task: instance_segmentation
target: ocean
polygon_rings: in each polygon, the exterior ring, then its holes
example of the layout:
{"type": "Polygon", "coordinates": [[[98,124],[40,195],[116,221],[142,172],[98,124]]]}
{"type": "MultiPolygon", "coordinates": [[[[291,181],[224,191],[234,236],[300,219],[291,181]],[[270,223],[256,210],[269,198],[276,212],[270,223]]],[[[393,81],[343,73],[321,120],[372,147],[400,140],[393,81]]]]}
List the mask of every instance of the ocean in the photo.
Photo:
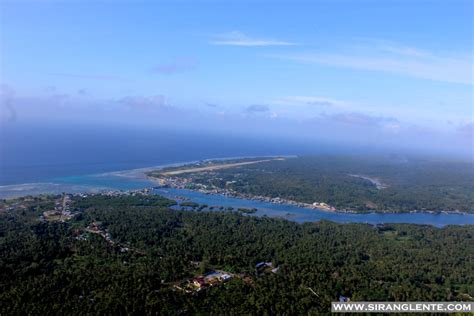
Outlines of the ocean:
{"type": "Polygon", "coordinates": [[[110,128],[95,126],[67,126],[59,127],[37,126],[24,126],[18,125],[3,129],[0,135],[0,185],[7,185],[44,182],[49,182],[58,178],[102,173],[213,158],[277,155],[290,155],[307,151],[304,147],[279,140],[262,139],[257,140],[229,135],[216,135],[208,133],[192,133],[161,130],[146,130],[132,127],[110,128]]]}

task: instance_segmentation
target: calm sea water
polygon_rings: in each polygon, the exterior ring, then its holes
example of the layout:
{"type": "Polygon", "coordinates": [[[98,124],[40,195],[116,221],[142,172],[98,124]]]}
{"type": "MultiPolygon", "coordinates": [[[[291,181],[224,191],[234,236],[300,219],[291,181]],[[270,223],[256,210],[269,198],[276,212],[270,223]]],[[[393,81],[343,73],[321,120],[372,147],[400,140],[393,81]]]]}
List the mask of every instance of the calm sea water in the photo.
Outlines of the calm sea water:
{"type": "Polygon", "coordinates": [[[49,182],[58,177],[76,176],[131,169],[211,158],[292,154],[296,151],[304,153],[304,146],[276,140],[257,140],[227,135],[199,134],[161,130],[149,131],[131,128],[111,128],[92,126],[49,127],[45,126],[13,126],[0,132],[0,185],[22,184],[40,182],[49,182]]]}

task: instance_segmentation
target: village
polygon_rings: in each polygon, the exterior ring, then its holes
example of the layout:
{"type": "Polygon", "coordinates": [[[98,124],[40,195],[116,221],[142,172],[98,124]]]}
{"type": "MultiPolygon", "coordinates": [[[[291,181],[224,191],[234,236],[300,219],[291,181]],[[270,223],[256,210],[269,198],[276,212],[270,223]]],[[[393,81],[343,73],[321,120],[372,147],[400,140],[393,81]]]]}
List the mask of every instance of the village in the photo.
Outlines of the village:
{"type": "MultiPolygon", "coordinates": [[[[53,210],[44,211],[40,217],[40,221],[57,221],[64,222],[71,219],[72,217],[76,215],[73,211],[71,211],[72,198],[75,197],[87,198],[89,196],[98,195],[102,195],[111,197],[126,196],[130,196],[145,195],[149,194],[153,190],[150,188],[146,188],[142,189],[130,190],[125,191],[117,190],[105,190],[98,193],[78,193],[70,194],[64,193],[60,195],[54,201],[55,205],[53,210]]],[[[19,204],[18,208],[19,207],[27,208],[25,207],[27,206],[19,204]]]]}
{"type": "MultiPolygon", "coordinates": [[[[160,177],[151,179],[158,182],[161,187],[167,187],[177,189],[185,189],[194,190],[206,194],[219,194],[228,197],[252,200],[277,204],[287,205],[310,209],[314,209],[333,212],[337,212],[352,213],[348,210],[341,211],[332,206],[322,202],[306,203],[298,202],[278,197],[270,197],[240,193],[228,188],[219,188],[215,186],[210,186],[199,183],[196,183],[192,177],[172,177],[161,175],[160,177]]],[[[226,183],[231,185],[231,182],[226,183]]]]}
{"type": "Polygon", "coordinates": [[[53,221],[59,221],[63,222],[70,219],[75,215],[70,211],[71,201],[71,195],[67,194],[64,194],[55,200],[55,206],[53,210],[46,211],[40,216],[40,220],[53,221]]]}
{"type": "Polygon", "coordinates": [[[103,238],[107,242],[109,246],[121,253],[132,252],[145,257],[146,253],[140,250],[127,245],[122,244],[112,239],[112,237],[108,231],[103,226],[102,222],[95,220],[89,224],[86,228],[81,229],[77,229],[75,232],[76,236],[76,240],[85,241],[89,239],[89,234],[94,234],[99,236],[103,238]]]}

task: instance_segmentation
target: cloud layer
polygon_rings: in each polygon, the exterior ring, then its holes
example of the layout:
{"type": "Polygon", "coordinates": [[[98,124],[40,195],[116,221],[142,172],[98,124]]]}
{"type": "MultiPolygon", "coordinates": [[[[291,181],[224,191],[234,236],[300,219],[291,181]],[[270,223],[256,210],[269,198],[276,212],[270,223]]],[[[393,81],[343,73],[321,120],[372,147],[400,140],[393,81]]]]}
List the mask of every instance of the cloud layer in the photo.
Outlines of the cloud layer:
{"type": "Polygon", "coordinates": [[[241,32],[237,31],[233,31],[228,33],[217,35],[215,39],[210,42],[211,44],[216,45],[239,46],[245,46],[249,47],[256,46],[288,46],[297,45],[294,43],[285,41],[270,39],[257,38],[253,38],[241,32]]]}
{"type": "MultiPolygon", "coordinates": [[[[68,124],[67,122],[100,124],[106,126],[123,126],[128,125],[139,126],[144,129],[151,128],[165,128],[175,131],[205,131],[224,134],[237,134],[254,138],[259,137],[292,138],[296,140],[321,141],[337,144],[358,144],[378,146],[391,146],[395,151],[397,147],[410,146],[418,150],[425,148],[434,148],[454,150],[465,153],[472,145],[473,123],[461,125],[457,122],[451,126],[451,133],[442,133],[432,128],[425,128],[407,123],[396,117],[359,110],[351,110],[323,104],[325,112],[321,112],[321,103],[330,102],[325,99],[315,98],[295,98],[320,113],[311,115],[292,117],[283,112],[273,112],[275,105],[255,104],[233,110],[217,104],[200,104],[207,110],[203,111],[197,108],[172,105],[163,94],[149,95],[130,95],[115,99],[98,99],[91,96],[79,96],[75,93],[70,95],[54,90],[54,94],[49,93],[38,96],[27,97],[19,95],[12,97],[11,89],[4,86],[1,95],[2,111],[6,118],[1,120],[11,126],[24,124],[33,126],[39,122],[50,125],[60,124],[68,124]],[[9,110],[14,109],[14,121],[9,110]]],[[[301,109],[292,105],[285,108],[301,109]]]]}
{"type": "Polygon", "coordinates": [[[328,107],[343,107],[348,104],[344,101],[338,100],[317,96],[289,96],[287,97],[281,98],[274,101],[275,104],[292,106],[294,105],[299,106],[303,105],[305,106],[328,107]]]}

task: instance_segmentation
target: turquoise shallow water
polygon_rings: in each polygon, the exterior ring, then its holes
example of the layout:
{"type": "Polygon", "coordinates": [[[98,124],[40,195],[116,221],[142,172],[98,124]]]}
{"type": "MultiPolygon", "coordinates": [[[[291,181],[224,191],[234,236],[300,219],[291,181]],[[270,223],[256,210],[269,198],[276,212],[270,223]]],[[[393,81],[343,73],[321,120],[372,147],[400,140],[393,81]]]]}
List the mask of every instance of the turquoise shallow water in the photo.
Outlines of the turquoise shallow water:
{"type": "MultiPolygon", "coordinates": [[[[406,223],[432,225],[439,227],[450,225],[462,225],[469,224],[474,225],[474,215],[413,213],[403,214],[379,214],[375,213],[365,214],[352,214],[336,213],[297,207],[296,206],[276,204],[266,202],[227,197],[222,195],[212,195],[194,191],[181,189],[160,188],[152,190],[154,193],[174,199],[184,198],[200,204],[206,204],[210,206],[257,208],[257,212],[252,215],[259,216],[277,217],[298,222],[311,222],[323,220],[328,220],[343,223],[348,223],[352,222],[373,224],[390,223],[406,223]]],[[[35,183],[23,185],[4,186],[0,187],[0,197],[25,195],[29,194],[71,192],[98,192],[102,190],[128,190],[155,187],[156,183],[145,178],[141,169],[129,171],[54,178],[50,183],[35,183]]]]}

